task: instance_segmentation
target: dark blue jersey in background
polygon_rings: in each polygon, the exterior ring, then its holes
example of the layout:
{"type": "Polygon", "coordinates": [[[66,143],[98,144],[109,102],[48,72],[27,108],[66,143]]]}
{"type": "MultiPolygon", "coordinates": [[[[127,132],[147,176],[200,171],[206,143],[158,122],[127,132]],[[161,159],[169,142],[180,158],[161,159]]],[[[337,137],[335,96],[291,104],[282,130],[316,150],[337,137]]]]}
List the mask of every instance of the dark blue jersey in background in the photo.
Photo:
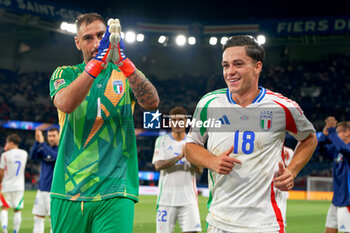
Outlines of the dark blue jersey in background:
{"type": "Polygon", "coordinates": [[[350,144],[345,144],[338,136],[336,132],[335,128],[329,128],[328,131],[329,134],[328,137],[323,134],[318,138],[318,150],[320,153],[333,159],[333,197],[332,201],[333,205],[340,207],[343,206],[350,206],[350,144]]]}
{"type": "Polygon", "coordinates": [[[51,147],[47,144],[45,142],[41,143],[40,143],[36,141],[34,144],[32,149],[30,153],[30,158],[34,160],[41,160],[41,169],[38,189],[41,191],[45,191],[50,192],[51,188],[54,167],[57,156],[57,152],[58,148],[57,146],[51,147]]]}

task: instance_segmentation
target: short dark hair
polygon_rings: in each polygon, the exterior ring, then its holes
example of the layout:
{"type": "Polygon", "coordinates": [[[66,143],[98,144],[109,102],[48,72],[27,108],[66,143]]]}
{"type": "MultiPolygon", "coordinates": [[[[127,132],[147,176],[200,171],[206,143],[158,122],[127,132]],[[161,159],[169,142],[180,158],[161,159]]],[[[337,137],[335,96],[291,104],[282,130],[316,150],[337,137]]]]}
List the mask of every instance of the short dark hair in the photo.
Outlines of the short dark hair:
{"type": "Polygon", "coordinates": [[[342,121],[344,122],[339,122],[337,125],[337,127],[343,127],[344,129],[344,131],[349,130],[350,130],[350,121],[342,121]]]}
{"type": "Polygon", "coordinates": [[[82,24],[88,25],[97,20],[101,21],[107,28],[107,25],[104,19],[100,14],[96,13],[88,13],[84,14],[80,14],[77,18],[76,23],[76,25],[77,30],[78,32],[82,24]]]}
{"type": "Polygon", "coordinates": [[[176,106],[172,108],[169,113],[170,116],[181,115],[187,115],[187,111],[184,107],[176,106]]]}
{"type": "Polygon", "coordinates": [[[55,127],[48,129],[48,133],[49,132],[57,131],[55,132],[59,133],[59,129],[55,127]]]}
{"type": "Polygon", "coordinates": [[[7,142],[11,142],[18,146],[20,144],[21,140],[21,138],[16,134],[9,134],[11,135],[7,136],[6,140],[7,142]]]}
{"type": "Polygon", "coordinates": [[[227,48],[232,47],[241,46],[245,47],[247,55],[253,59],[255,61],[261,61],[263,64],[265,57],[265,51],[263,47],[259,44],[255,38],[249,35],[239,35],[237,36],[233,36],[229,38],[223,46],[222,48],[222,52],[224,52],[227,48]]]}

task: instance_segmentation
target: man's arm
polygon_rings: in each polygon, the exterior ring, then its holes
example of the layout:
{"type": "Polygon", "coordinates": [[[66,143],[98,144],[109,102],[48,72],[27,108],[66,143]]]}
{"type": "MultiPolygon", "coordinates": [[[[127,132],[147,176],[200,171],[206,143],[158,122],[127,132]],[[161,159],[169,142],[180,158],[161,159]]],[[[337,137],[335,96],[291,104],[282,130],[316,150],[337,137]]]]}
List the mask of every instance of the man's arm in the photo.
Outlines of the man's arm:
{"type": "Polygon", "coordinates": [[[38,153],[39,145],[40,145],[36,140],[30,152],[29,156],[30,158],[35,160],[38,159],[39,159],[39,155],[38,153]]]}
{"type": "Polygon", "coordinates": [[[55,161],[57,157],[57,150],[53,149],[48,145],[46,143],[42,143],[40,146],[42,147],[41,154],[41,158],[46,161],[55,161]]]}
{"type": "Polygon", "coordinates": [[[159,171],[163,169],[168,168],[175,165],[178,161],[184,157],[183,154],[183,153],[178,156],[165,160],[159,160],[154,163],[155,168],[158,172],[159,171]]]}
{"type": "Polygon", "coordinates": [[[185,150],[186,159],[191,163],[196,166],[203,167],[210,169],[220,174],[229,174],[232,170],[235,164],[241,164],[241,161],[233,157],[229,157],[233,150],[233,146],[229,149],[223,153],[217,156],[213,155],[207,150],[203,147],[194,143],[186,143],[185,150]]]}
{"type": "Polygon", "coordinates": [[[191,165],[190,170],[194,172],[199,176],[201,176],[203,173],[203,169],[204,171],[203,167],[197,166],[191,163],[191,165]]]}
{"type": "Polygon", "coordinates": [[[4,175],[4,169],[0,169],[0,187],[2,182],[4,175]]]}
{"type": "MultiPolygon", "coordinates": [[[[334,153],[333,152],[335,149],[334,145],[332,145],[332,143],[329,138],[328,127],[329,127],[327,123],[329,118],[336,119],[333,117],[329,117],[325,120],[326,124],[323,129],[322,132],[318,138],[318,143],[315,151],[323,155],[323,156],[332,157],[334,153]]],[[[336,122],[335,123],[336,125],[336,122]]]]}
{"type": "Polygon", "coordinates": [[[275,187],[283,191],[287,191],[293,188],[294,184],[294,180],[297,175],[303,167],[307,164],[316,148],[317,144],[317,138],[315,133],[311,133],[303,140],[299,141],[296,147],[294,152],[294,156],[290,164],[287,168],[284,168],[282,162],[279,163],[279,167],[278,176],[275,178],[273,180],[275,187]]]}
{"type": "Polygon", "coordinates": [[[57,108],[63,112],[67,113],[71,113],[80,105],[87,95],[94,81],[94,78],[93,78],[85,71],[82,73],[70,84],[67,87],[63,88],[57,92],[54,98],[54,104],[57,108]]]}
{"type": "Polygon", "coordinates": [[[139,71],[136,69],[134,73],[127,77],[131,88],[137,100],[141,107],[147,110],[153,110],[157,108],[159,104],[159,97],[157,91],[150,81],[139,71]]]}

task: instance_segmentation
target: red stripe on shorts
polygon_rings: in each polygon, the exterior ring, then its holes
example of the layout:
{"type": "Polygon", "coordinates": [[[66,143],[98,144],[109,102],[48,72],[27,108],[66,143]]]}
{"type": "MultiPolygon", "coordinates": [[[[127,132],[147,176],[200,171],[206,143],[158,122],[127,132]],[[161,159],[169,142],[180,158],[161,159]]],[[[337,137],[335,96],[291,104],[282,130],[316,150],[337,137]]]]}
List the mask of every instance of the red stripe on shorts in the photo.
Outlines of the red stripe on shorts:
{"type": "Polygon", "coordinates": [[[284,222],[281,211],[277,204],[275,197],[275,194],[273,186],[273,181],[271,184],[271,203],[276,216],[276,219],[280,227],[279,233],[285,233],[284,228],[284,222]]]}
{"type": "Polygon", "coordinates": [[[1,192],[0,194],[0,199],[3,206],[3,207],[10,208],[10,207],[3,196],[1,192]]]}

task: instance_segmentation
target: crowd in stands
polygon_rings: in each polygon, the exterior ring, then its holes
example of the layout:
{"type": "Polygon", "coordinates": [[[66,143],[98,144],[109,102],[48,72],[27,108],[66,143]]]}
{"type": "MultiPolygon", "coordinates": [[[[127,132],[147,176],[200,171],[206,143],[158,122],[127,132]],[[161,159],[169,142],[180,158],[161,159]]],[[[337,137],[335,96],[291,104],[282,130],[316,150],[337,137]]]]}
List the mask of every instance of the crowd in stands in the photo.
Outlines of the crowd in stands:
{"type": "MultiPolygon", "coordinates": [[[[314,125],[317,131],[321,131],[324,125],[324,120],[328,115],[333,115],[339,120],[350,120],[350,107],[349,103],[350,91],[350,53],[333,55],[321,60],[313,62],[296,61],[278,65],[264,66],[259,84],[273,91],[278,92],[298,102],[308,118],[314,125]]],[[[51,105],[49,94],[49,82],[50,74],[34,72],[30,73],[17,73],[6,70],[0,70],[0,113],[0,120],[10,120],[32,121],[54,123],[58,122],[56,109],[51,105]]],[[[161,113],[168,113],[171,108],[177,105],[186,107],[189,113],[192,114],[200,98],[206,93],[226,86],[222,76],[211,74],[201,77],[192,77],[188,75],[179,76],[166,80],[161,80],[149,73],[148,76],[157,89],[161,100],[159,108],[161,113]]],[[[153,170],[151,162],[155,137],[138,137],[140,170],[153,170]]],[[[302,175],[312,175],[331,176],[331,164],[329,159],[321,157],[316,152],[310,162],[303,170],[302,175]]],[[[139,107],[135,108],[135,125],[138,129],[143,127],[143,110],[139,107]]],[[[29,151],[34,137],[34,132],[27,134],[23,133],[25,137],[23,147],[29,151]]],[[[0,150],[5,140],[5,131],[2,129],[0,150]]],[[[302,186],[304,181],[302,178],[299,182],[302,186]]]]}

